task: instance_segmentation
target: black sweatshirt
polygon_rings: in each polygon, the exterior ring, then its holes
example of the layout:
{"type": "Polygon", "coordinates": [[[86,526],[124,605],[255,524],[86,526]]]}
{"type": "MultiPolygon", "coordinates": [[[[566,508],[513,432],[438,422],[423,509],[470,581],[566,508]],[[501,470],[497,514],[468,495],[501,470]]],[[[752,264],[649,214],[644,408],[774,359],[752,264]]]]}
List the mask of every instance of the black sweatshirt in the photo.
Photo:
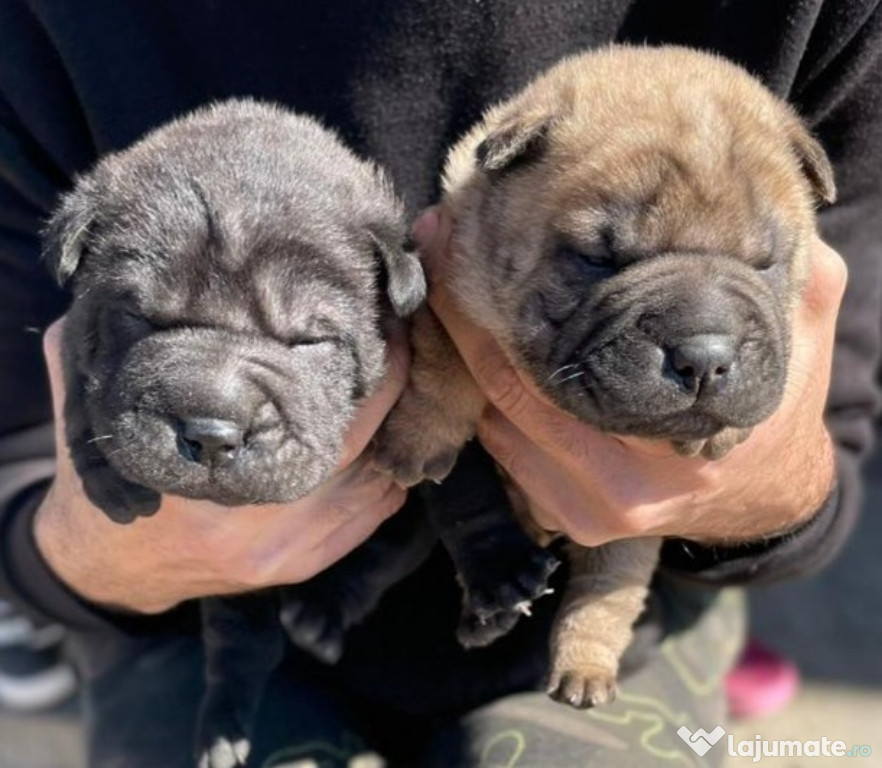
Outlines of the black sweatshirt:
{"type": "MultiPolygon", "coordinates": [[[[46,568],[32,542],[31,519],[52,471],[51,410],[38,333],[64,311],[69,297],[52,283],[39,258],[39,231],[59,192],[104,153],[127,146],[150,129],[207,101],[245,95],[276,101],[317,116],[340,132],[350,146],[387,167],[412,213],[437,199],[439,171],[446,150],[491,103],[510,95],[562,56],[613,41],[656,44],[673,43],[713,50],[740,63],[795,106],[825,146],[835,166],[840,202],[821,213],[822,236],[849,262],[850,284],[840,320],[828,422],[838,448],[838,482],[828,501],[811,522],[792,535],[731,548],[710,548],[674,540],[665,545],[663,564],[669,572],[707,585],[767,581],[817,570],[836,553],[852,527],[859,504],[858,464],[870,445],[877,398],[875,375],[880,339],[880,255],[882,239],[882,13],[877,0],[542,0],[329,0],[312,3],[224,0],[125,2],[118,0],[0,0],[0,509],[0,593],[36,615],[83,628],[106,626],[107,618],[66,591],[46,568]]],[[[457,604],[448,565],[437,560],[415,582],[457,604]]]]}

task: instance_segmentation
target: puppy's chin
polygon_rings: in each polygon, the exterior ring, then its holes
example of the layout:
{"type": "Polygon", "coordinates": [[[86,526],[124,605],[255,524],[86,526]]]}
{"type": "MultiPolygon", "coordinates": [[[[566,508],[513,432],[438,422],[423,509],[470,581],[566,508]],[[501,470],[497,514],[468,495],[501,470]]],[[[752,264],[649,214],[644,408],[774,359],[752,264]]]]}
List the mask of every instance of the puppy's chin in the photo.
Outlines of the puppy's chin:
{"type": "Polygon", "coordinates": [[[617,391],[608,389],[617,376],[604,370],[599,377],[604,382],[589,381],[583,386],[565,385],[546,392],[556,404],[580,420],[601,430],[622,435],[679,440],[694,440],[708,438],[727,428],[743,428],[755,426],[770,415],[780,401],[784,386],[783,381],[767,382],[762,389],[706,399],[685,397],[663,381],[654,384],[643,380],[640,385],[617,391]]]}

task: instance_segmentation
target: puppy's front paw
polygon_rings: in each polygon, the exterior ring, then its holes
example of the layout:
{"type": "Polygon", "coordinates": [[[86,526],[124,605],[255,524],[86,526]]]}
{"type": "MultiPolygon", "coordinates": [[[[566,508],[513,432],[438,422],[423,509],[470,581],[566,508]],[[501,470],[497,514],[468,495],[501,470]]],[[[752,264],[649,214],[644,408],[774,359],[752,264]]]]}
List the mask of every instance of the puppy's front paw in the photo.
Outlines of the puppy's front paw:
{"type": "Polygon", "coordinates": [[[417,435],[401,440],[381,429],[375,438],[374,447],[374,463],[380,471],[390,474],[397,484],[404,488],[410,488],[425,480],[440,482],[449,475],[454,466],[460,447],[435,447],[425,435],[421,440],[417,435]]]}
{"type": "Polygon", "coordinates": [[[591,667],[587,666],[579,669],[565,669],[553,668],[546,684],[546,692],[554,700],[577,708],[584,709],[610,703],[615,699],[617,688],[615,671],[602,666],[591,667]]]}
{"type": "Polygon", "coordinates": [[[469,425],[451,422],[449,414],[443,413],[437,405],[408,388],[378,431],[374,439],[375,463],[378,468],[392,475],[397,483],[403,487],[410,487],[426,479],[438,482],[446,478],[453,468],[459,451],[472,435],[473,430],[469,425]]]}
{"type": "Polygon", "coordinates": [[[503,610],[490,615],[480,616],[473,612],[464,609],[456,633],[457,640],[466,649],[486,647],[510,632],[524,613],[517,610],[503,610]]]}
{"type": "Polygon", "coordinates": [[[282,625],[292,643],[327,664],[335,664],[343,654],[345,635],[348,629],[362,621],[374,608],[382,595],[370,573],[354,568],[352,561],[344,560],[310,580],[301,584],[287,586],[283,588],[280,617],[282,625]]]}
{"type": "Polygon", "coordinates": [[[93,504],[100,508],[112,521],[126,525],[141,516],[152,516],[159,508],[162,499],[159,493],[146,487],[132,483],[122,477],[108,465],[91,468],[82,474],[83,486],[87,496],[93,504]]]}
{"type": "Polygon", "coordinates": [[[460,643],[466,648],[486,646],[509,631],[521,616],[529,614],[533,601],[549,593],[548,580],[551,575],[560,565],[560,561],[548,551],[525,539],[523,547],[506,553],[507,557],[496,557],[492,560],[481,562],[471,575],[461,577],[466,591],[463,612],[457,633],[460,643]]]}
{"type": "Polygon", "coordinates": [[[198,755],[197,760],[198,768],[242,768],[246,766],[251,747],[250,741],[234,713],[228,710],[214,709],[203,714],[197,744],[198,755]]]}

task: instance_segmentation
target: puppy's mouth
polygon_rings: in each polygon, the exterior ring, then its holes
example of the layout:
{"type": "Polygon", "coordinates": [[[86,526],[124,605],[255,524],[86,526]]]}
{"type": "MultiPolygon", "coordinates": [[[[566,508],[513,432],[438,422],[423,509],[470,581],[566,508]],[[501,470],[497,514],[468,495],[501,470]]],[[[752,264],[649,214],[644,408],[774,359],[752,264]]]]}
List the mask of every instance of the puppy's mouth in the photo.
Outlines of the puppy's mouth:
{"type": "Polygon", "coordinates": [[[675,342],[657,345],[638,333],[626,333],[586,352],[576,355],[576,360],[555,370],[546,380],[544,389],[557,403],[582,420],[606,431],[638,436],[685,440],[705,439],[729,427],[744,428],[756,425],[770,415],[782,397],[785,381],[782,352],[772,343],[735,339],[719,334],[696,334],[675,342]]]}
{"type": "Polygon", "coordinates": [[[281,428],[249,433],[223,420],[206,418],[192,419],[185,423],[175,418],[129,413],[120,416],[101,447],[109,461],[128,480],[165,494],[212,501],[227,506],[290,502],[308,493],[332,470],[335,460],[333,447],[322,453],[312,451],[281,428]]]}

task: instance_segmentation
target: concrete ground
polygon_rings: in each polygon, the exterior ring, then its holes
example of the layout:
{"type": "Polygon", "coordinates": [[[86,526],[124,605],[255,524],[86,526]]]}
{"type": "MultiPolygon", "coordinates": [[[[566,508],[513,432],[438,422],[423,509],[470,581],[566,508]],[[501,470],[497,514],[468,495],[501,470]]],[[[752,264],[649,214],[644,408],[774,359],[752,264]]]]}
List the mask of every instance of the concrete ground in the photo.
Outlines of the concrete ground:
{"type": "MultiPolygon", "coordinates": [[[[779,715],[739,723],[731,729],[736,741],[755,738],[758,733],[764,740],[843,740],[850,746],[865,745],[873,750],[869,757],[765,758],[760,763],[785,768],[826,768],[850,759],[868,768],[882,767],[882,450],[878,450],[866,469],[866,491],[863,514],[855,532],[839,559],[821,575],[811,580],[751,592],[751,633],[797,662],[805,680],[801,695],[779,715]]],[[[732,758],[726,768],[750,765],[748,757],[732,758]]]]}
{"type": "Polygon", "coordinates": [[[86,768],[81,733],[76,725],[78,714],[74,705],[68,705],[55,712],[31,717],[0,712],[0,768],[86,768]]]}
{"type": "MultiPolygon", "coordinates": [[[[776,715],[740,722],[728,728],[736,742],[761,737],[765,740],[843,740],[848,746],[866,745],[873,751],[869,757],[764,757],[760,764],[788,768],[826,768],[850,760],[867,768],[882,767],[882,449],[867,467],[867,491],[864,511],[858,528],[840,559],[821,575],[811,580],[753,592],[751,598],[752,634],[799,663],[804,681],[801,693],[784,711],[776,715]]],[[[0,768],[85,768],[75,708],[70,706],[58,712],[29,717],[0,713],[0,768]]],[[[725,768],[739,768],[754,764],[749,757],[731,757],[725,768]]]]}

